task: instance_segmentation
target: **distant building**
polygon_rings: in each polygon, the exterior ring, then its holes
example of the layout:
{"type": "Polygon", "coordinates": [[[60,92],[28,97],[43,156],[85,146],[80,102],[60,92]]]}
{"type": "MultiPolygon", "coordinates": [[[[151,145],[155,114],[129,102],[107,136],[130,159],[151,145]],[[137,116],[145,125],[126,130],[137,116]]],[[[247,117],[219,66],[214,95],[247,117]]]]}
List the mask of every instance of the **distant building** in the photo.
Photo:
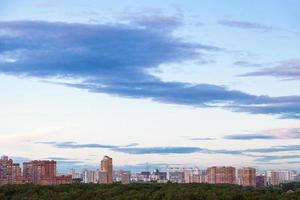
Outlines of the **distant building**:
{"type": "MultiPolygon", "coordinates": [[[[107,176],[107,182],[105,182],[109,184],[113,183],[113,167],[112,158],[111,158],[108,156],[103,156],[105,157],[101,160],[100,171],[101,172],[106,172],[107,176]]],[[[104,175],[103,173],[102,175],[104,175]]]]}
{"type": "Polygon", "coordinates": [[[149,182],[149,179],[145,179],[145,176],[140,173],[131,173],[131,182],[141,183],[144,182],[149,182]]]}
{"type": "Polygon", "coordinates": [[[121,183],[124,184],[129,184],[130,183],[130,179],[131,175],[130,171],[123,171],[121,175],[121,183]]]}
{"type": "Polygon", "coordinates": [[[288,171],[278,171],[278,175],[279,183],[286,183],[290,181],[290,172],[288,171]]]}
{"type": "Polygon", "coordinates": [[[184,169],[178,168],[169,168],[167,173],[167,177],[170,182],[175,183],[184,183],[185,179],[184,181],[184,169]]]}
{"type": "Polygon", "coordinates": [[[294,181],[295,181],[296,173],[295,171],[291,171],[285,170],[284,171],[280,170],[278,171],[279,175],[279,183],[288,183],[294,181]]]}
{"type": "Polygon", "coordinates": [[[162,172],[157,169],[153,171],[150,176],[150,181],[154,182],[163,183],[167,182],[167,172],[162,172]]]}
{"type": "Polygon", "coordinates": [[[290,178],[292,182],[296,181],[297,173],[297,171],[293,170],[291,171],[290,172],[290,178]]]}
{"type": "Polygon", "coordinates": [[[256,185],[256,169],[254,168],[249,167],[245,167],[237,170],[237,184],[245,187],[251,186],[249,187],[255,187],[256,185]]]}
{"type": "Polygon", "coordinates": [[[279,172],[277,171],[266,171],[266,184],[268,185],[275,186],[279,185],[280,181],[279,176],[279,172]]]}
{"type": "Polygon", "coordinates": [[[299,174],[297,175],[296,175],[294,179],[296,183],[297,182],[300,182],[300,174],[299,174]]]}
{"type": "Polygon", "coordinates": [[[213,184],[236,184],[236,171],[234,167],[227,167],[223,166],[225,167],[210,167],[207,169],[208,177],[208,183],[213,184]]]}
{"type": "Polygon", "coordinates": [[[45,160],[36,160],[28,162],[23,162],[23,173],[19,163],[14,163],[12,159],[10,159],[6,156],[2,156],[0,160],[0,185],[9,184],[24,184],[26,183],[43,185],[66,184],[72,183],[72,175],[67,176],[63,175],[59,176],[56,175],[56,161],[52,160],[51,161],[45,160]]]}
{"type": "Polygon", "coordinates": [[[89,170],[85,169],[84,171],[83,169],[82,176],[83,183],[98,183],[99,175],[98,176],[98,171],[89,170]]]}
{"type": "Polygon", "coordinates": [[[200,173],[200,183],[208,183],[208,177],[207,170],[201,170],[200,173]]]}
{"type": "Polygon", "coordinates": [[[103,184],[108,184],[108,173],[104,171],[99,171],[98,174],[98,183],[103,184]]]}
{"type": "Polygon", "coordinates": [[[140,174],[143,180],[143,182],[150,182],[150,178],[151,172],[149,171],[142,171],[140,174]]]}
{"type": "Polygon", "coordinates": [[[200,170],[191,168],[189,169],[184,169],[184,182],[187,183],[196,183],[194,182],[198,183],[200,180],[199,173],[198,171],[200,170]],[[199,181],[198,179],[199,177],[199,181]]]}
{"type": "Polygon", "coordinates": [[[22,184],[23,182],[23,177],[22,177],[20,165],[17,163],[13,163],[13,160],[8,158],[7,156],[2,156],[0,160],[0,185],[9,184],[22,184]]]}
{"type": "Polygon", "coordinates": [[[278,170],[276,171],[272,170],[270,171],[266,171],[266,184],[269,185],[278,185],[282,183],[287,183],[291,182],[296,181],[297,173],[295,171],[283,170],[278,170]]]}
{"type": "Polygon", "coordinates": [[[265,180],[265,176],[263,175],[257,175],[256,178],[256,187],[264,187],[266,185],[265,180]]]}
{"type": "Polygon", "coordinates": [[[207,175],[206,170],[201,170],[197,168],[192,168],[188,169],[185,169],[184,171],[185,183],[206,183],[207,181],[207,175]]]}
{"type": "Polygon", "coordinates": [[[56,185],[65,184],[71,184],[72,182],[72,175],[59,175],[61,176],[56,176],[55,179],[55,183],[56,185]]]}
{"type": "Polygon", "coordinates": [[[130,171],[118,170],[119,171],[114,171],[113,174],[113,181],[115,182],[119,182],[123,184],[129,184],[130,182],[131,175],[130,171]]]}
{"type": "Polygon", "coordinates": [[[23,176],[26,183],[38,184],[43,185],[49,185],[56,184],[56,161],[52,160],[50,161],[46,160],[42,161],[40,160],[37,160],[29,162],[24,162],[23,165],[23,176]]]}
{"type": "Polygon", "coordinates": [[[79,172],[75,172],[77,171],[75,169],[71,169],[69,173],[70,175],[71,173],[72,179],[77,179],[77,180],[81,179],[82,181],[83,177],[83,174],[79,172]]]}

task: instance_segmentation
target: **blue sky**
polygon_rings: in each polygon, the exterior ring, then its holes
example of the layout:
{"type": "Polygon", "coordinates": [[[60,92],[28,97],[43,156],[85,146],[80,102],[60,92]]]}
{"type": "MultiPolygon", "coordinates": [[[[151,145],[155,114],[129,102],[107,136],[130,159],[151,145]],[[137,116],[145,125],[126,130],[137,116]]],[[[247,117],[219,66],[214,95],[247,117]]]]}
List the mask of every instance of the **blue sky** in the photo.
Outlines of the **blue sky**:
{"type": "Polygon", "coordinates": [[[217,165],[254,166],[260,168],[284,168],[297,169],[300,165],[300,86],[300,41],[299,2],[294,0],[282,1],[192,1],[75,1],[5,1],[0,2],[0,90],[1,94],[0,110],[0,137],[1,153],[28,159],[43,159],[58,157],[63,166],[82,165],[96,165],[104,154],[112,155],[115,165],[139,167],[145,162],[156,166],[162,163],[172,164],[208,166],[217,165]]]}

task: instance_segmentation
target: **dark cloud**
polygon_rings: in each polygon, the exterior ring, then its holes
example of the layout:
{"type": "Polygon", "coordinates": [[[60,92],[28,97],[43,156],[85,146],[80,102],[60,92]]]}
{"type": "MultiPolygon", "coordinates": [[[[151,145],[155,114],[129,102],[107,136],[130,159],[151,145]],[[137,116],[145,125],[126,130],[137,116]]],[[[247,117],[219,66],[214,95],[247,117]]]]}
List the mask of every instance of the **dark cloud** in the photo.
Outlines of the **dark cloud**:
{"type": "Polygon", "coordinates": [[[54,146],[58,148],[68,148],[72,149],[85,148],[101,148],[106,149],[117,148],[120,146],[107,145],[91,143],[87,144],[79,144],[71,141],[63,142],[54,142],[50,141],[52,142],[35,142],[38,144],[48,144],[54,146]]]}
{"type": "Polygon", "coordinates": [[[219,154],[242,155],[244,151],[238,150],[224,150],[226,149],[218,150],[212,150],[204,148],[188,146],[178,146],[148,147],[144,147],[136,146],[139,144],[135,144],[137,143],[121,146],[110,145],[94,144],[79,144],[75,142],[71,142],[70,141],[66,142],[37,142],[35,143],[42,144],[47,144],[57,148],[68,149],[74,149],[91,148],[104,149],[108,149],[115,152],[119,152],[129,154],[138,154],[136,155],[143,154],[187,154],[194,153],[219,154]]]}
{"type": "Polygon", "coordinates": [[[237,134],[227,135],[223,137],[225,139],[240,140],[244,140],[261,139],[277,139],[273,137],[274,136],[264,134],[256,133],[249,134],[247,133],[245,134],[237,134]]]}
{"type": "Polygon", "coordinates": [[[280,116],[280,118],[287,118],[300,119],[300,105],[299,96],[291,96],[289,97],[288,97],[290,101],[282,99],[281,98],[282,102],[276,101],[274,103],[275,98],[272,99],[273,103],[269,103],[268,105],[258,105],[260,104],[254,105],[245,105],[227,106],[226,108],[230,109],[235,112],[245,112],[253,114],[269,114],[274,115],[276,114],[280,116]]]}
{"type": "MultiPolygon", "coordinates": [[[[182,154],[189,154],[193,153],[231,155],[246,156],[254,159],[255,162],[259,164],[264,164],[262,163],[270,164],[274,161],[287,160],[286,162],[293,162],[292,159],[296,159],[300,158],[300,154],[296,153],[300,151],[300,145],[294,145],[276,146],[264,148],[243,149],[239,150],[215,149],[211,149],[189,146],[177,146],[155,147],[149,147],[123,146],[117,147],[110,145],[114,147],[108,149],[115,152],[119,152],[129,154],[137,155],[154,154],[159,155],[182,154]],[[293,152],[293,154],[283,155],[269,155],[275,153],[287,153],[289,152],[293,152]]],[[[50,159],[58,160],[61,168],[65,168],[68,164],[76,168],[83,166],[83,162],[66,158],[47,158],[50,159]]],[[[101,146],[111,146],[109,145],[100,145],[78,144],[72,141],[72,148],[106,148],[106,147],[101,146]]],[[[48,144],[58,148],[71,148],[68,146],[62,145],[59,143],[54,142],[45,143],[43,144],[48,144]]],[[[129,166],[125,169],[135,169],[141,168],[141,166],[129,166]]],[[[158,166],[154,167],[158,169],[158,166]]]]}
{"type": "Polygon", "coordinates": [[[295,60],[284,61],[279,63],[277,66],[273,67],[266,67],[250,73],[243,74],[240,76],[268,76],[280,78],[284,78],[294,80],[300,80],[300,61],[299,59],[295,59],[295,60]]]}
{"type": "Polygon", "coordinates": [[[273,27],[269,26],[253,22],[246,21],[230,20],[220,20],[218,23],[225,26],[236,28],[245,29],[249,29],[265,31],[270,31],[276,29],[273,27]]]}
{"type": "Polygon", "coordinates": [[[263,65],[263,64],[248,62],[250,61],[237,61],[233,63],[235,64],[234,65],[245,67],[262,67],[263,65]]]}
{"type": "Polygon", "coordinates": [[[135,15],[130,17],[130,19],[131,23],[132,23],[146,27],[162,29],[162,30],[167,29],[172,29],[177,27],[183,24],[182,18],[180,16],[176,15],[171,16],[159,15],[154,15],[156,16],[151,15],[147,15],[143,14],[144,15],[135,15]]]}
{"type": "MultiPolygon", "coordinates": [[[[63,85],[87,90],[91,92],[108,94],[122,97],[150,99],[158,102],[203,107],[221,107],[237,112],[245,112],[257,114],[270,114],[288,118],[300,118],[300,96],[279,97],[257,96],[234,90],[230,90],[223,86],[207,84],[193,84],[181,82],[165,82],[150,74],[148,70],[156,68],[162,64],[180,62],[188,60],[206,60],[205,56],[207,52],[222,52],[223,48],[197,43],[190,43],[178,38],[173,35],[173,28],[176,20],[170,17],[163,20],[148,17],[143,19],[136,20],[126,25],[122,24],[100,24],[96,25],[55,22],[31,21],[0,22],[1,33],[0,38],[0,73],[5,74],[24,77],[36,77],[41,79],[50,78],[71,78],[83,81],[77,83],[57,83],[63,85]],[[161,26],[171,27],[161,31],[161,26]]],[[[71,148],[73,144],[65,144],[71,148]]]]}
{"type": "Polygon", "coordinates": [[[283,146],[275,146],[267,148],[262,148],[248,149],[243,151],[243,152],[250,153],[270,153],[285,152],[296,151],[300,151],[300,145],[285,145],[283,146]]]}
{"type": "Polygon", "coordinates": [[[199,152],[203,151],[203,149],[196,147],[137,147],[133,148],[121,148],[111,149],[114,151],[130,154],[186,154],[199,152]]]}
{"type": "Polygon", "coordinates": [[[203,149],[196,147],[135,147],[139,144],[137,143],[133,143],[128,145],[120,146],[111,145],[95,144],[79,144],[75,142],[70,141],[66,142],[54,142],[50,141],[52,142],[35,142],[38,144],[47,144],[57,148],[70,149],[94,148],[101,149],[108,149],[116,152],[120,152],[130,154],[181,154],[198,152],[203,151],[203,149]]]}
{"type": "MultiPolygon", "coordinates": [[[[284,160],[295,159],[299,159],[300,157],[300,155],[282,155],[278,156],[262,156],[256,159],[255,161],[258,162],[266,163],[279,160],[284,160]]],[[[288,161],[290,163],[294,161],[288,161]]]]}
{"type": "Polygon", "coordinates": [[[218,150],[213,150],[205,149],[204,151],[203,149],[203,153],[212,154],[221,154],[236,155],[244,155],[243,152],[243,150],[228,150],[224,149],[218,150]]]}

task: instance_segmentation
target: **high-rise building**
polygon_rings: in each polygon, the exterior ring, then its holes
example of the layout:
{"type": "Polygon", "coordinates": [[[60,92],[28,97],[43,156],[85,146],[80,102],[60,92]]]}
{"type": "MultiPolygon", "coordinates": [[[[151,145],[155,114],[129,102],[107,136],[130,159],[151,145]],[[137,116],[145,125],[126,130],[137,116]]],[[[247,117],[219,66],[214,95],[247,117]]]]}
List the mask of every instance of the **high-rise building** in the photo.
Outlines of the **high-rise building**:
{"type": "Polygon", "coordinates": [[[188,168],[190,169],[185,169],[184,172],[185,183],[206,183],[207,181],[207,177],[206,170],[201,170],[197,168],[188,168]]]}
{"type": "Polygon", "coordinates": [[[100,171],[101,172],[106,172],[107,174],[107,182],[105,183],[111,184],[113,181],[113,167],[112,158],[111,158],[108,156],[103,156],[105,157],[101,160],[100,171]]]}
{"type": "Polygon", "coordinates": [[[293,171],[290,171],[290,180],[291,182],[295,182],[296,181],[297,173],[295,170],[291,170],[293,171]]]}
{"type": "Polygon", "coordinates": [[[279,175],[279,183],[285,183],[292,182],[294,181],[296,176],[296,172],[294,171],[284,170],[280,170],[278,171],[279,175]]]}
{"type": "Polygon", "coordinates": [[[213,184],[235,184],[236,182],[236,174],[235,176],[236,171],[234,167],[227,167],[223,166],[225,167],[210,167],[207,169],[208,177],[208,183],[213,184]]]}
{"type": "Polygon", "coordinates": [[[113,174],[113,178],[114,182],[119,182],[123,184],[128,184],[130,183],[131,173],[130,171],[118,170],[116,171],[114,171],[113,174]]]}
{"type": "Polygon", "coordinates": [[[266,181],[267,185],[270,185],[274,186],[279,185],[280,182],[279,177],[279,172],[277,171],[266,171],[266,181]]]}
{"type": "Polygon", "coordinates": [[[0,185],[7,184],[19,184],[23,183],[23,179],[22,177],[20,165],[17,163],[13,163],[13,160],[8,158],[7,156],[2,156],[0,160],[0,185]]]}
{"type": "Polygon", "coordinates": [[[143,182],[150,182],[150,178],[151,172],[149,171],[142,171],[140,174],[143,180],[143,182]]]}
{"type": "Polygon", "coordinates": [[[56,185],[65,184],[71,184],[72,182],[72,175],[59,175],[61,176],[56,176],[55,179],[55,183],[56,185]]]}
{"type": "Polygon", "coordinates": [[[52,161],[45,160],[43,161],[39,160],[35,160],[35,161],[28,162],[24,162],[23,165],[23,176],[27,184],[28,183],[44,185],[49,185],[56,184],[56,179],[55,181],[56,175],[56,161],[52,160],[52,161]]]}
{"type": "Polygon", "coordinates": [[[98,183],[99,179],[99,176],[98,171],[96,171],[84,169],[82,173],[82,177],[83,183],[98,183]]]}
{"type": "Polygon", "coordinates": [[[108,173],[103,171],[99,171],[98,174],[98,183],[103,184],[107,184],[108,182],[108,173]]]}
{"type": "Polygon", "coordinates": [[[296,173],[295,171],[282,170],[274,171],[270,170],[272,171],[266,171],[266,181],[267,185],[279,185],[281,183],[286,183],[295,181],[296,173]]]}
{"type": "Polygon", "coordinates": [[[211,184],[216,184],[216,175],[217,167],[210,167],[207,169],[208,183],[211,184]]]}
{"type": "Polygon", "coordinates": [[[72,179],[83,180],[83,177],[82,173],[78,172],[77,173],[75,169],[71,169],[69,173],[72,177],[72,179]]]}
{"type": "Polygon", "coordinates": [[[46,161],[48,160],[43,161],[37,160],[23,163],[23,176],[22,174],[22,170],[19,163],[14,163],[12,159],[10,159],[6,156],[2,156],[0,160],[0,185],[9,184],[21,184],[28,183],[44,185],[61,184],[68,184],[72,182],[72,175],[67,176],[63,175],[60,176],[56,176],[56,161],[46,161]]]}
{"type": "Polygon", "coordinates": [[[266,185],[265,180],[266,182],[265,177],[265,175],[257,175],[256,178],[256,187],[264,187],[266,185]]]}
{"type": "Polygon", "coordinates": [[[169,168],[167,173],[167,177],[170,182],[175,183],[184,183],[184,169],[180,168],[169,168]]]}
{"type": "Polygon", "coordinates": [[[123,171],[121,174],[121,183],[124,184],[129,184],[130,182],[131,175],[130,171],[123,171]]]}
{"type": "Polygon", "coordinates": [[[237,184],[240,185],[247,187],[248,186],[255,187],[256,185],[256,169],[254,168],[249,167],[245,167],[245,168],[238,169],[237,174],[237,184]]]}
{"type": "Polygon", "coordinates": [[[167,181],[167,174],[166,172],[162,172],[158,169],[156,169],[150,174],[150,178],[149,176],[151,182],[166,183],[167,181]]]}

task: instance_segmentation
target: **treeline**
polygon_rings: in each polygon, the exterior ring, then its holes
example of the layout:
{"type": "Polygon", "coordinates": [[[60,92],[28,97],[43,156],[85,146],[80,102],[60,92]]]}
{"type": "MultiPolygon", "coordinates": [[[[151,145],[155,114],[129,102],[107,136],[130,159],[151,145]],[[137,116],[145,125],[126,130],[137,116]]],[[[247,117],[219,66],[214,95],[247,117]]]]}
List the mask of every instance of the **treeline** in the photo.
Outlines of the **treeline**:
{"type": "Polygon", "coordinates": [[[300,200],[300,183],[294,183],[284,184],[277,187],[253,188],[245,188],[234,185],[219,185],[197,184],[173,184],[135,184],[123,185],[119,184],[107,185],[85,184],[62,185],[52,186],[24,185],[5,185],[0,187],[0,200],[300,200]]]}

